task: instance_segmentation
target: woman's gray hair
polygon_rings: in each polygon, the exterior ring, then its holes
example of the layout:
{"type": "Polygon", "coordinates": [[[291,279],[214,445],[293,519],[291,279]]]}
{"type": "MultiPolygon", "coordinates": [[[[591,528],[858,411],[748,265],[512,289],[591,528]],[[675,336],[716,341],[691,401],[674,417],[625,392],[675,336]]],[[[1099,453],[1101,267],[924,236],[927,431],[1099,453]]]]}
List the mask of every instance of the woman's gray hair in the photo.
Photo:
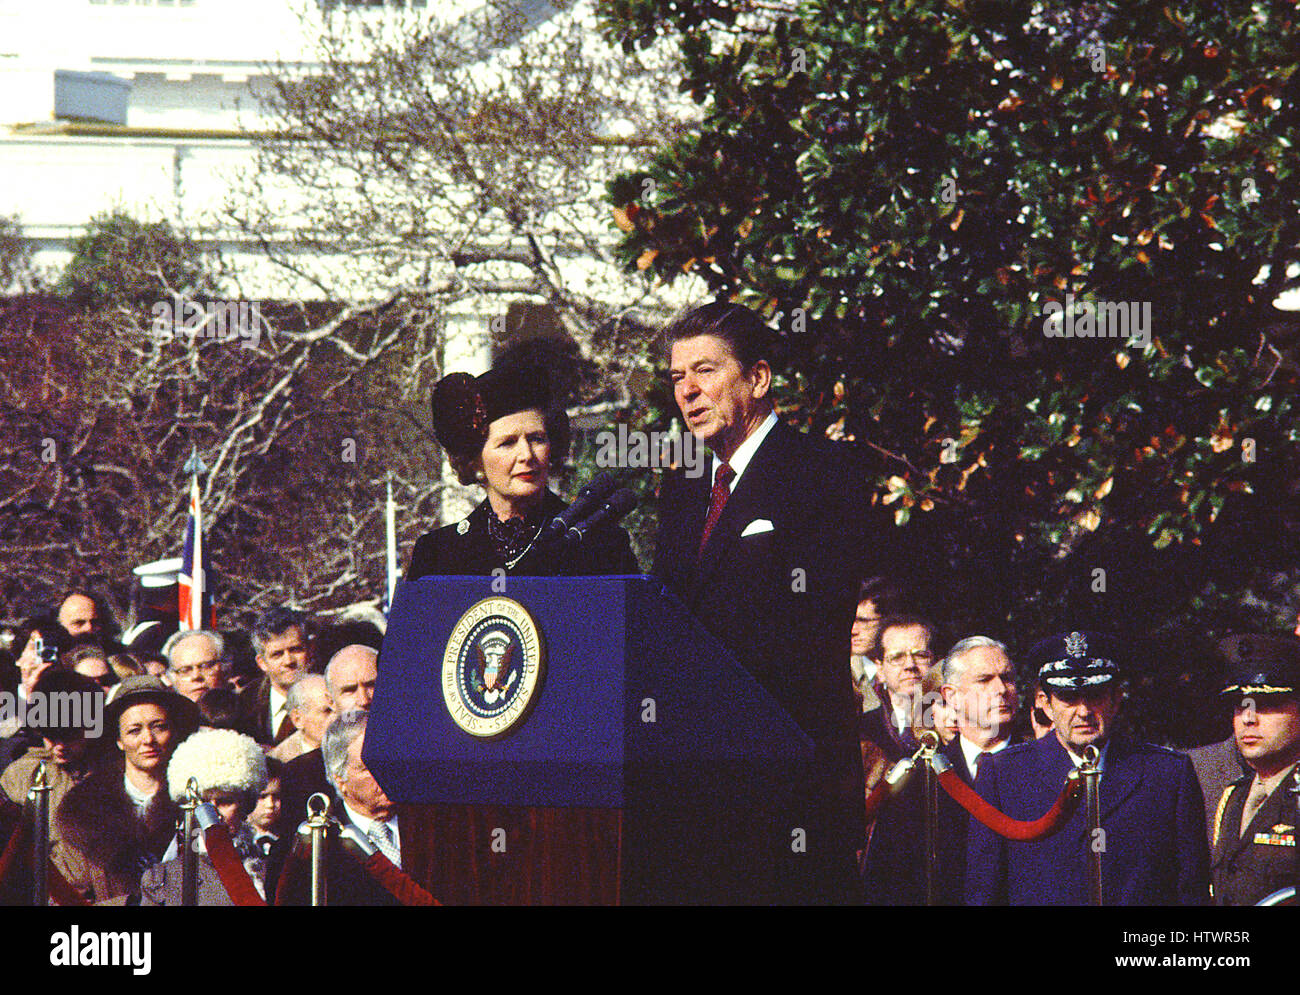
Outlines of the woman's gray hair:
{"type": "Polygon", "coordinates": [[[961,640],[954,644],[941,664],[942,684],[947,685],[956,684],[956,678],[965,669],[961,659],[972,650],[983,647],[997,649],[1010,659],[1010,654],[1005,644],[992,638],[980,635],[975,635],[961,640]]]}
{"type": "Polygon", "coordinates": [[[329,781],[335,792],[339,792],[337,781],[342,780],[346,772],[348,757],[348,751],[352,744],[365,730],[369,713],[364,709],[351,709],[341,713],[332,720],[324,735],[321,746],[323,764],[329,781]]]}

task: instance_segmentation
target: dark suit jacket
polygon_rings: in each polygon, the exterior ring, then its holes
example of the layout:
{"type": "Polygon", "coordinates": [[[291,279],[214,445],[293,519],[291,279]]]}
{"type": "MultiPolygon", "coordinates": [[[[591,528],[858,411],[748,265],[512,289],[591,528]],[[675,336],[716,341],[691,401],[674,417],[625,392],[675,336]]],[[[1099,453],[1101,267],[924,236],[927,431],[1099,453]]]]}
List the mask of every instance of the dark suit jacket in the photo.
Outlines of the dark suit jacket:
{"type": "Polygon", "coordinates": [[[313,794],[320,792],[330,799],[330,814],[337,819],[345,818],[343,805],[326,779],[322,751],[318,747],[286,763],[281,776],[281,808],[279,821],[273,828],[277,838],[267,858],[266,889],[268,900],[273,902],[279,877],[293,845],[299,825],[306,819],[306,802],[313,794]]]}
{"type": "Polygon", "coordinates": [[[284,765],[281,780],[281,802],[280,819],[274,830],[278,838],[292,836],[301,822],[306,819],[306,804],[311,795],[321,792],[331,799],[332,812],[337,815],[342,809],[325,775],[322,751],[318,748],[305,753],[284,765]]]}
{"type": "MultiPolygon", "coordinates": [[[[345,849],[335,833],[330,833],[327,847],[326,906],[397,906],[402,904],[368,874],[358,856],[345,849]]],[[[286,867],[286,863],[293,839],[278,840],[273,852],[276,857],[275,889],[271,884],[271,871],[268,865],[267,890],[269,900],[273,903],[280,886],[280,878],[284,873],[289,875],[283,887],[284,905],[309,906],[311,901],[310,865],[307,861],[286,867]]],[[[350,823],[341,804],[336,816],[344,826],[350,823]]]]}
{"type": "Polygon", "coordinates": [[[1284,779],[1255,814],[1244,834],[1240,832],[1240,822],[1254,772],[1227,788],[1230,793],[1218,807],[1216,839],[1212,865],[1214,902],[1218,905],[1252,905],[1280,889],[1295,883],[1297,864],[1297,815],[1296,796],[1290,792],[1291,775],[1284,779]]]}
{"type": "MultiPolygon", "coordinates": [[[[869,844],[864,879],[864,894],[868,905],[925,905],[924,815],[924,779],[919,767],[901,794],[887,802],[876,821],[869,844]]],[[[936,904],[959,905],[964,904],[964,886],[970,818],[966,811],[938,785],[938,819],[936,835],[936,904]]],[[[960,778],[968,785],[974,784],[974,772],[968,771],[958,736],[940,750],[960,778]]]]}
{"type": "MultiPolygon", "coordinates": [[[[1190,760],[1175,751],[1112,736],[1099,785],[1101,806],[1103,897],[1106,905],[1202,905],[1208,902],[1208,860],[1201,793],[1190,760]]],[[[967,904],[1086,905],[1090,902],[1087,885],[1087,861],[1091,848],[1083,802],[1057,834],[1036,842],[1009,842],[974,820],[970,823],[966,883],[967,904]]],[[[1008,748],[984,765],[975,788],[989,803],[1015,820],[1034,820],[1042,816],[1056,799],[1073,765],[1055,733],[1051,733],[1034,742],[1008,748]]]]}
{"type": "Polygon", "coordinates": [[[246,689],[239,697],[240,709],[238,731],[250,736],[262,745],[277,745],[294,732],[292,724],[286,721],[281,730],[271,730],[270,725],[270,694],[271,686],[270,677],[265,675],[258,685],[246,689]]]}
{"type": "Polygon", "coordinates": [[[654,572],[811,737],[816,747],[816,763],[806,789],[830,850],[820,844],[815,848],[844,871],[843,884],[821,881],[823,900],[857,895],[854,852],[863,839],[861,758],[857,743],[857,711],[846,662],[858,579],[876,568],[877,555],[867,549],[869,514],[862,499],[867,475],[850,461],[851,448],[808,437],[778,422],[761,444],[726,502],[701,559],[698,549],[712,489],[711,470],[692,480],[680,470],[664,475],[654,572]],[[748,526],[764,519],[773,527],[741,537],[748,526]]]}
{"type": "Polygon", "coordinates": [[[887,690],[877,682],[875,686],[880,705],[861,714],[859,721],[860,737],[871,742],[878,747],[892,765],[903,757],[913,755],[919,746],[909,729],[902,736],[893,724],[891,715],[892,709],[891,700],[887,690]]]}
{"type": "MultiPolygon", "coordinates": [[[[417,539],[406,575],[407,581],[428,575],[490,575],[494,569],[506,569],[506,564],[497,554],[488,535],[489,504],[485,498],[462,523],[450,524],[417,539]]],[[[520,576],[635,575],[641,573],[623,528],[612,526],[592,532],[581,545],[569,548],[555,541],[533,546],[509,572],[520,576]]],[[[549,521],[569,506],[549,490],[542,503],[542,516],[549,521]]]]}

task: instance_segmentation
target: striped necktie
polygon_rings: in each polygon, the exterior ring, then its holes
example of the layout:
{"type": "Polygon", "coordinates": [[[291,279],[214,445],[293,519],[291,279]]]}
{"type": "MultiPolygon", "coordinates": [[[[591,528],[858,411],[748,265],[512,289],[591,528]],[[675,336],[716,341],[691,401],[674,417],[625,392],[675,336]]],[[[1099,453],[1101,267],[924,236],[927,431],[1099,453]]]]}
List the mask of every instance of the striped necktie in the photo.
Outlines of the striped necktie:
{"type": "Polygon", "coordinates": [[[368,838],[372,841],[390,862],[400,868],[401,864],[400,851],[395,840],[391,829],[386,822],[376,821],[367,834],[368,838]]]}

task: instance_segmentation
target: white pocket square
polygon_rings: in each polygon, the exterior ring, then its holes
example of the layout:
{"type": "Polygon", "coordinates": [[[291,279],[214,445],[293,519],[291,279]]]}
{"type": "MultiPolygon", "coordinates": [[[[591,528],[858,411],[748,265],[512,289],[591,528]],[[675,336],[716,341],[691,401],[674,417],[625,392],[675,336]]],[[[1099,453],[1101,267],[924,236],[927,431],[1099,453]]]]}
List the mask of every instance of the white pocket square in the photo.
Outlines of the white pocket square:
{"type": "Polygon", "coordinates": [[[747,536],[774,531],[774,526],[770,520],[762,519],[757,519],[748,524],[741,534],[742,538],[747,536]]]}

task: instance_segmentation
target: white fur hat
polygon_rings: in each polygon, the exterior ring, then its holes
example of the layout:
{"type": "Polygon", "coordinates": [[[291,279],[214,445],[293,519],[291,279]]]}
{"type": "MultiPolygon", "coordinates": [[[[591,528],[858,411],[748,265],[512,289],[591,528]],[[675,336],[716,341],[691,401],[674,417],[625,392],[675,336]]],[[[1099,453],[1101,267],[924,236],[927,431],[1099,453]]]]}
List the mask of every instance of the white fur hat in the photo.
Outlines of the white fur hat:
{"type": "Polygon", "coordinates": [[[184,800],[186,784],[191,776],[197,780],[200,795],[212,790],[259,793],[265,788],[268,779],[265,756],[258,744],[249,736],[228,729],[205,729],[192,734],[177,747],[168,765],[168,786],[171,798],[177,802],[184,800]]]}

